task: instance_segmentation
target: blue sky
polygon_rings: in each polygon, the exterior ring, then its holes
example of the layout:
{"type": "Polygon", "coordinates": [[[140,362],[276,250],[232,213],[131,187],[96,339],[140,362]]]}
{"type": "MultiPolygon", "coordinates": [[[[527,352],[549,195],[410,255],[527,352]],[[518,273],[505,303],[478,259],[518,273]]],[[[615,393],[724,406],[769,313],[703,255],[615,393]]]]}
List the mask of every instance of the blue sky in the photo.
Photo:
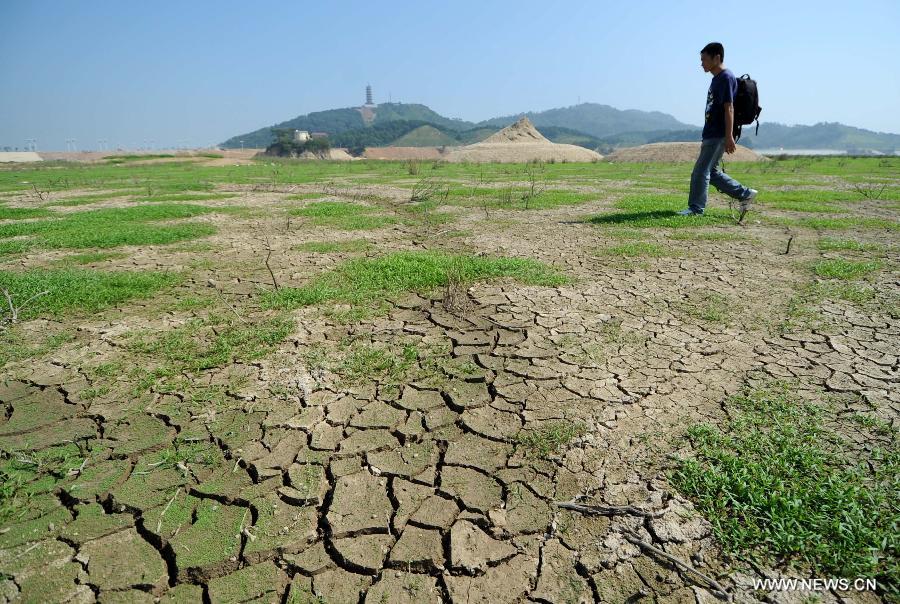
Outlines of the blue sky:
{"type": "Polygon", "coordinates": [[[0,146],[24,146],[27,138],[36,138],[40,149],[66,149],[66,139],[75,138],[80,149],[95,148],[101,138],[114,147],[216,144],[231,136],[316,110],[361,105],[366,82],[373,85],[376,101],[422,102],[441,114],[473,121],[530,110],[540,110],[591,101],[620,108],[663,111],[691,124],[700,124],[709,76],[700,70],[698,52],[707,41],[718,40],[726,46],[726,64],[739,75],[747,71],[759,81],[764,120],[795,124],[835,121],[875,130],[900,133],[900,3],[895,0],[745,2],[545,2],[438,1],[398,2],[155,1],[151,2],[0,0],[0,146]]]}

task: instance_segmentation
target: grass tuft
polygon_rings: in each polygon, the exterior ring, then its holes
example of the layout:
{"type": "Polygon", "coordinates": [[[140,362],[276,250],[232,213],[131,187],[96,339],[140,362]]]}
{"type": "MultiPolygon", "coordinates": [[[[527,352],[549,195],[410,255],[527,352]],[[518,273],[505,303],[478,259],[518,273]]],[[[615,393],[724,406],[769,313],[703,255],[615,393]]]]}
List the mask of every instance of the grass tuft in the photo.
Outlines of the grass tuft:
{"type": "Polygon", "coordinates": [[[526,431],[518,435],[516,442],[529,453],[539,458],[556,453],[575,439],[584,435],[588,428],[580,422],[557,421],[549,423],[538,429],[526,431]]]}
{"type": "Polygon", "coordinates": [[[263,303],[267,306],[281,308],[296,308],[333,300],[354,303],[366,302],[407,291],[427,291],[448,285],[450,271],[456,271],[463,282],[468,283],[483,280],[507,277],[514,278],[526,284],[552,286],[565,283],[566,279],[546,265],[528,259],[456,256],[435,252],[401,252],[374,259],[351,260],[334,270],[319,276],[301,288],[285,288],[265,294],[263,303]]]}
{"type": "Polygon", "coordinates": [[[858,461],[846,442],[826,426],[825,408],[799,400],[784,385],[771,385],[765,389],[751,390],[728,400],[734,418],[721,428],[706,424],[694,426],[687,433],[697,452],[693,459],[683,459],[672,476],[673,485],[696,502],[698,509],[710,520],[716,534],[727,550],[765,559],[797,561],[826,576],[875,577],[886,590],[895,592],[900,585],[900,567],[895,563],[900,552],[900,510],[896,506],[900,459],[895,440],[888,452],[875,449],[868,464],[858,461]]]}
{"type": "Polygon", "coordinates": [[[129,347],[132,352],[164,359],[167,367],[162,373],[173,374],[188,371],[194,372],[221,366],[237,361],[252,361],[265,356],[286,338],[294,327],[293,321],[279,316],[250,323],[240,322],[214,315],[204,320],[194,320],[182,327],[170,330],[154,338],[148,338],[148,334],[137,333],[129,347]]]}
{"type": "Polygon", "coordinates": [[[369,230],[381,228],[396,222],[396,218],[377,214],[375,208],[358,204],[343,202],[315,202],[300,208],[289,210],[289,214],[308,218],[316,225],[345,230],[369,230]]]}
{"type": "Polygon", "coordinates": [[[817,241],[817,248],[824,251],[878,251],[883,249],[881,245],[866,243],[851,239],[826,238],[822,238],[817,241]]]}
{"type": "Polygon", "coordinates": [[[660,195],[636,195],[628,196],[616,202],[615,206],[619,211],[601,214],[587,218],[587,222],[598,225],[634,228],[696,228],[719,224],[733,223],[734,219],[728,210],[708,207],[702,216],[679,216],[678,212],[686,207],[686,196],[675,194],[662,194],[660,195]]]}
{"type": "Polygon", "coordinates": [[[29,240],[17,239],[15,240],[0,240],[0,257],[20,254],[29,250],[34,244],[29,240]]]}
{"type": "Polygon", "coordinates": [[[136,206],[127,208],[109,208],[63,214],[59,218],[0,225],[0,239],[26,235],[32,236],[37,244],[51,248],[108,248],[126,245],[141,245],[166,244],[209,235],[216,231],[211,225],[192,223],[168,225],[154,223],[192,217],[222,210],[198,205],[178,204],[161,204],[136,206]]]}
{"type": "Polygon", "coordinates": [[[834,279],[852,280],[860,278],[881,268],[881,263],[875,261],[861,262],[852,261],[841,258],[835,259],[823,260],[813,264],[813,269],[816,275],[820,277],[834,279]]]}
{"type": "Polygon", "coordinates": [[[24,304],[31,297],[45,291],[49,293],[35,298],[20,310],[18,319],[27,319],[43,315],[54,315],[72,310],[95,312],[134,298],[146,298],[159,289],[173,285],[179,280],[178,276],[147,272],[118,271],[114,272],[79,269],[33,269],[22,272],[0,271],[0,289],[7,289],[16,304],[24,304]]]}
{"type": "Polygon", "coordinates": [[[29,208],[9,207],[4,205],[0,205],[0,220],[16,220],[36,218],[42,218],[51,215],[51,212],[42,208],[29,208]]]}

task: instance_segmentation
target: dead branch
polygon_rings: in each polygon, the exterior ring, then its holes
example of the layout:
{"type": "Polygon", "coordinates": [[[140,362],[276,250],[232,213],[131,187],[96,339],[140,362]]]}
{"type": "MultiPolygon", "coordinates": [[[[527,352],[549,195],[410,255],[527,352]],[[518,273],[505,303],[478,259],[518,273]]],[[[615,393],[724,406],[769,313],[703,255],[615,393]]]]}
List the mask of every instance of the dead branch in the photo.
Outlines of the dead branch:
{"type": "Polygon", "coordinates": [[[265,265],[267,269],[270,274],[273,284],[275,290],[278,291],[280,288],[273,271],[269,263],[269,261],[273,252],[268,237],[266,239],[266,246],[267,254],[264,261],[265,265]]]}
{"type": "Polygon", "coordinates": [[[431,177],[423,177],[414,184],[411,194],[410,202],[425,202],[438,195],[444,202],[449,195],[449,187],[439,180],[431,177]]]}
{"type": "Polygon", "coordinates": [[[718,597],[727,601],[731,601],[732,597],[730,593],[720,584],[716,580],[697,570],[687,563],[648,542],[641,539],[637,534],[632,531],[624,530],[623,535],[627,541],[663,558],[674,565],[681,570],[703,581],[713,592],[718,597]]]}
{"type": "Polygon", "coordinates": [[[45,201],[49,199],[49,190],[41,191],[37,188],[36,184],[32,183],[32,188],[34,193],[40,201],[45,201]]]}
{"type": "Polygon", "coordinates": [[[793,241],[795,236],[791,234],[788,239],[784,255],[788,255],[790,253],[791,247],[793,241]]]}
{"type": "Polygon", "coordinates": [[[661,516],[663,512],[646,510],[629,505],[621,506],[601,506],[585,505],[572,502],[563,502],[555,501],[554,505],[560,508],[576,511],[588,515],[603,515],[607,516],[624,515],[631,515],[652,518],[661,516]]]}
{"type": "Polygon", "coordinates": [[[14,324],[18,322],[19,315],[28,305],[30,303],[39,297],[50,293],[50,290],[41,291],[35,294],[16,307],[13,301],[12,296],[6,288],[2,288],[2,292],[9,308],[9,316],[6,320],[0,321],[0,324],[5,323],[14,324]]]}
{"type": "Polygon", "coordinates": [[[852,186],[855,191],[867,199],[876,200],[880,199],[888,183],[884,183],[879,187],[879,185],[854,183],[852,186]]]}
{"type": "MultiPolygon", "coordinates": [[[[223,295],[218,289],[214,289],[219,297],[229,308],[237,318],[237,319],[243,323],[246,323],[246,320],[242,317],[239,314],[235,308],[223,295]]],[[[273,280],[274,282],[274,275],[273,280]]]]}

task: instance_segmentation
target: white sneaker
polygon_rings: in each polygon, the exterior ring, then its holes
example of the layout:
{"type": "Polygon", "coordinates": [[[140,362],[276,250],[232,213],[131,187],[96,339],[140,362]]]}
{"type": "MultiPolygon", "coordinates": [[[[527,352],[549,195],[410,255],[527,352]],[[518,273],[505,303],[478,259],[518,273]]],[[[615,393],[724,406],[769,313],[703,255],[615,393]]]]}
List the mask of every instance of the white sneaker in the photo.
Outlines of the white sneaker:
{"type": "Polygon", "coordinates": [[[746,198],[740,200],[739,204],[740,212],[739,218],[738,222],[741,222],[753,203],[756,199],[758,195],[758,191],[751,188],[749,194],[746,198]]]}

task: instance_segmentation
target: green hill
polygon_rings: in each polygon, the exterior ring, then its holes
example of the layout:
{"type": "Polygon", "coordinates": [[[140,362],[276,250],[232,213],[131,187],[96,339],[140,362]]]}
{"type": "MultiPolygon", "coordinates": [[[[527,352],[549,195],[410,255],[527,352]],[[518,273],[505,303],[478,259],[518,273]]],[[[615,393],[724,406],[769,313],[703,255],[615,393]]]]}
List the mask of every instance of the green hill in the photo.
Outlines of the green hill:
{"type": "Polygon", "coordinates": [[[336,146],[349,146],[336,143],[334,136],[349,131],[400,121],[407,122],[416,122],[420,125],[427,123],[439,126],[451,131],[459,131],[472,128],[474,124],[441,116],[426,106],[419,104],[385,103],[377,106],[374,110],[375,117],[370,126],[366,124],[358,108],[346,108],[315,112],[247,133],[233,136],[220,145],[225,148],[238,148],[242,146],[252,148],[264,148],[276,140],[271,130],[284,128],[327,133],[336,146]]]}
{"type": "Polygon", "coordinates": [[[424,105],[418,104],[384,103],[376,106],[374,124],[398,120],[426,122],[453,131],[461,131],[474,127],[474,123],[444,117],[424,105]]]}
{"type": "MultiPolygon", "coordinates": [[[[344,147],[364,147],[392,145],[424,146],[463,145],[480,141],[525,114],[545,136],[554,142],[574,144],[607,152],[615,148],[656,142],[695,141],[699,139],[699,128],[683,123],[664,113],[616,109],[610,106],[591,103],[490,119],[478,124],[444,117],[422,104],[385,103],[374,107],[374,119],[367,125],[358,108],[345,108],[309,113],[275,125],[232,137],[221,145],[226,148],[265,147],[274,141],[273,129],[286,128],[327,133],[333,146],[344,147]],[[415,129],[429,127],[413,134],[415,129]]],[[[833,149],[854,152],[873,150],[890,154],[900,149],[900,135],[876,132],[835,123],[820,123],[810,126],[789,126],[762,120],[757,137],[751,128],[746,128],[740,142],[748,147],[798,149],[833,149]]]]}
{"type": "Polygon", "coordinates": [[[303,130],[311,132],[325,132],[329,135],[363,127],[365,126],[362,116],[356,108],[343,108],[311,113],[248,133],[237,135],[225,141],[221,146],[225,148],[238,148],[242,146],[250,148],[265,148],[276,140],[272,130],[285,128],[303,130]]]}
{"type": "Polygon", "coordinates": [[[436,127],[432,125],[422,125],[393,141],[390,146],[430,147],[449,146],[461,145],[460,140],[440,130],[436,127]]]}
{"type": "MultiPolygon", "coordinates": [[[[697,128],[676,130],[661,130],[619,133],[598,139],[597,146],[602,154],[607,154],[618,148],[631,147],[652,143],[663,142],[698,142],[701,138],[701,130],[697,128]]],[[[745,139],[741,138],[742,145],[745,139]]]]}
{"type": "Polygon", "coordinates": [[[744,127],[744,134],[740,142],[747,146],[759,149],[783,148],[788,149],[833,149],[851,152],[874,151],[891,154],[900,150],[900,135],[896,134],[876,132],[836,123],[821,122],[811,126],[800,125],[790,126],[777,123],[761,122],[758,136],[754,136],[754,130],[748,127],[744,127]]]}

